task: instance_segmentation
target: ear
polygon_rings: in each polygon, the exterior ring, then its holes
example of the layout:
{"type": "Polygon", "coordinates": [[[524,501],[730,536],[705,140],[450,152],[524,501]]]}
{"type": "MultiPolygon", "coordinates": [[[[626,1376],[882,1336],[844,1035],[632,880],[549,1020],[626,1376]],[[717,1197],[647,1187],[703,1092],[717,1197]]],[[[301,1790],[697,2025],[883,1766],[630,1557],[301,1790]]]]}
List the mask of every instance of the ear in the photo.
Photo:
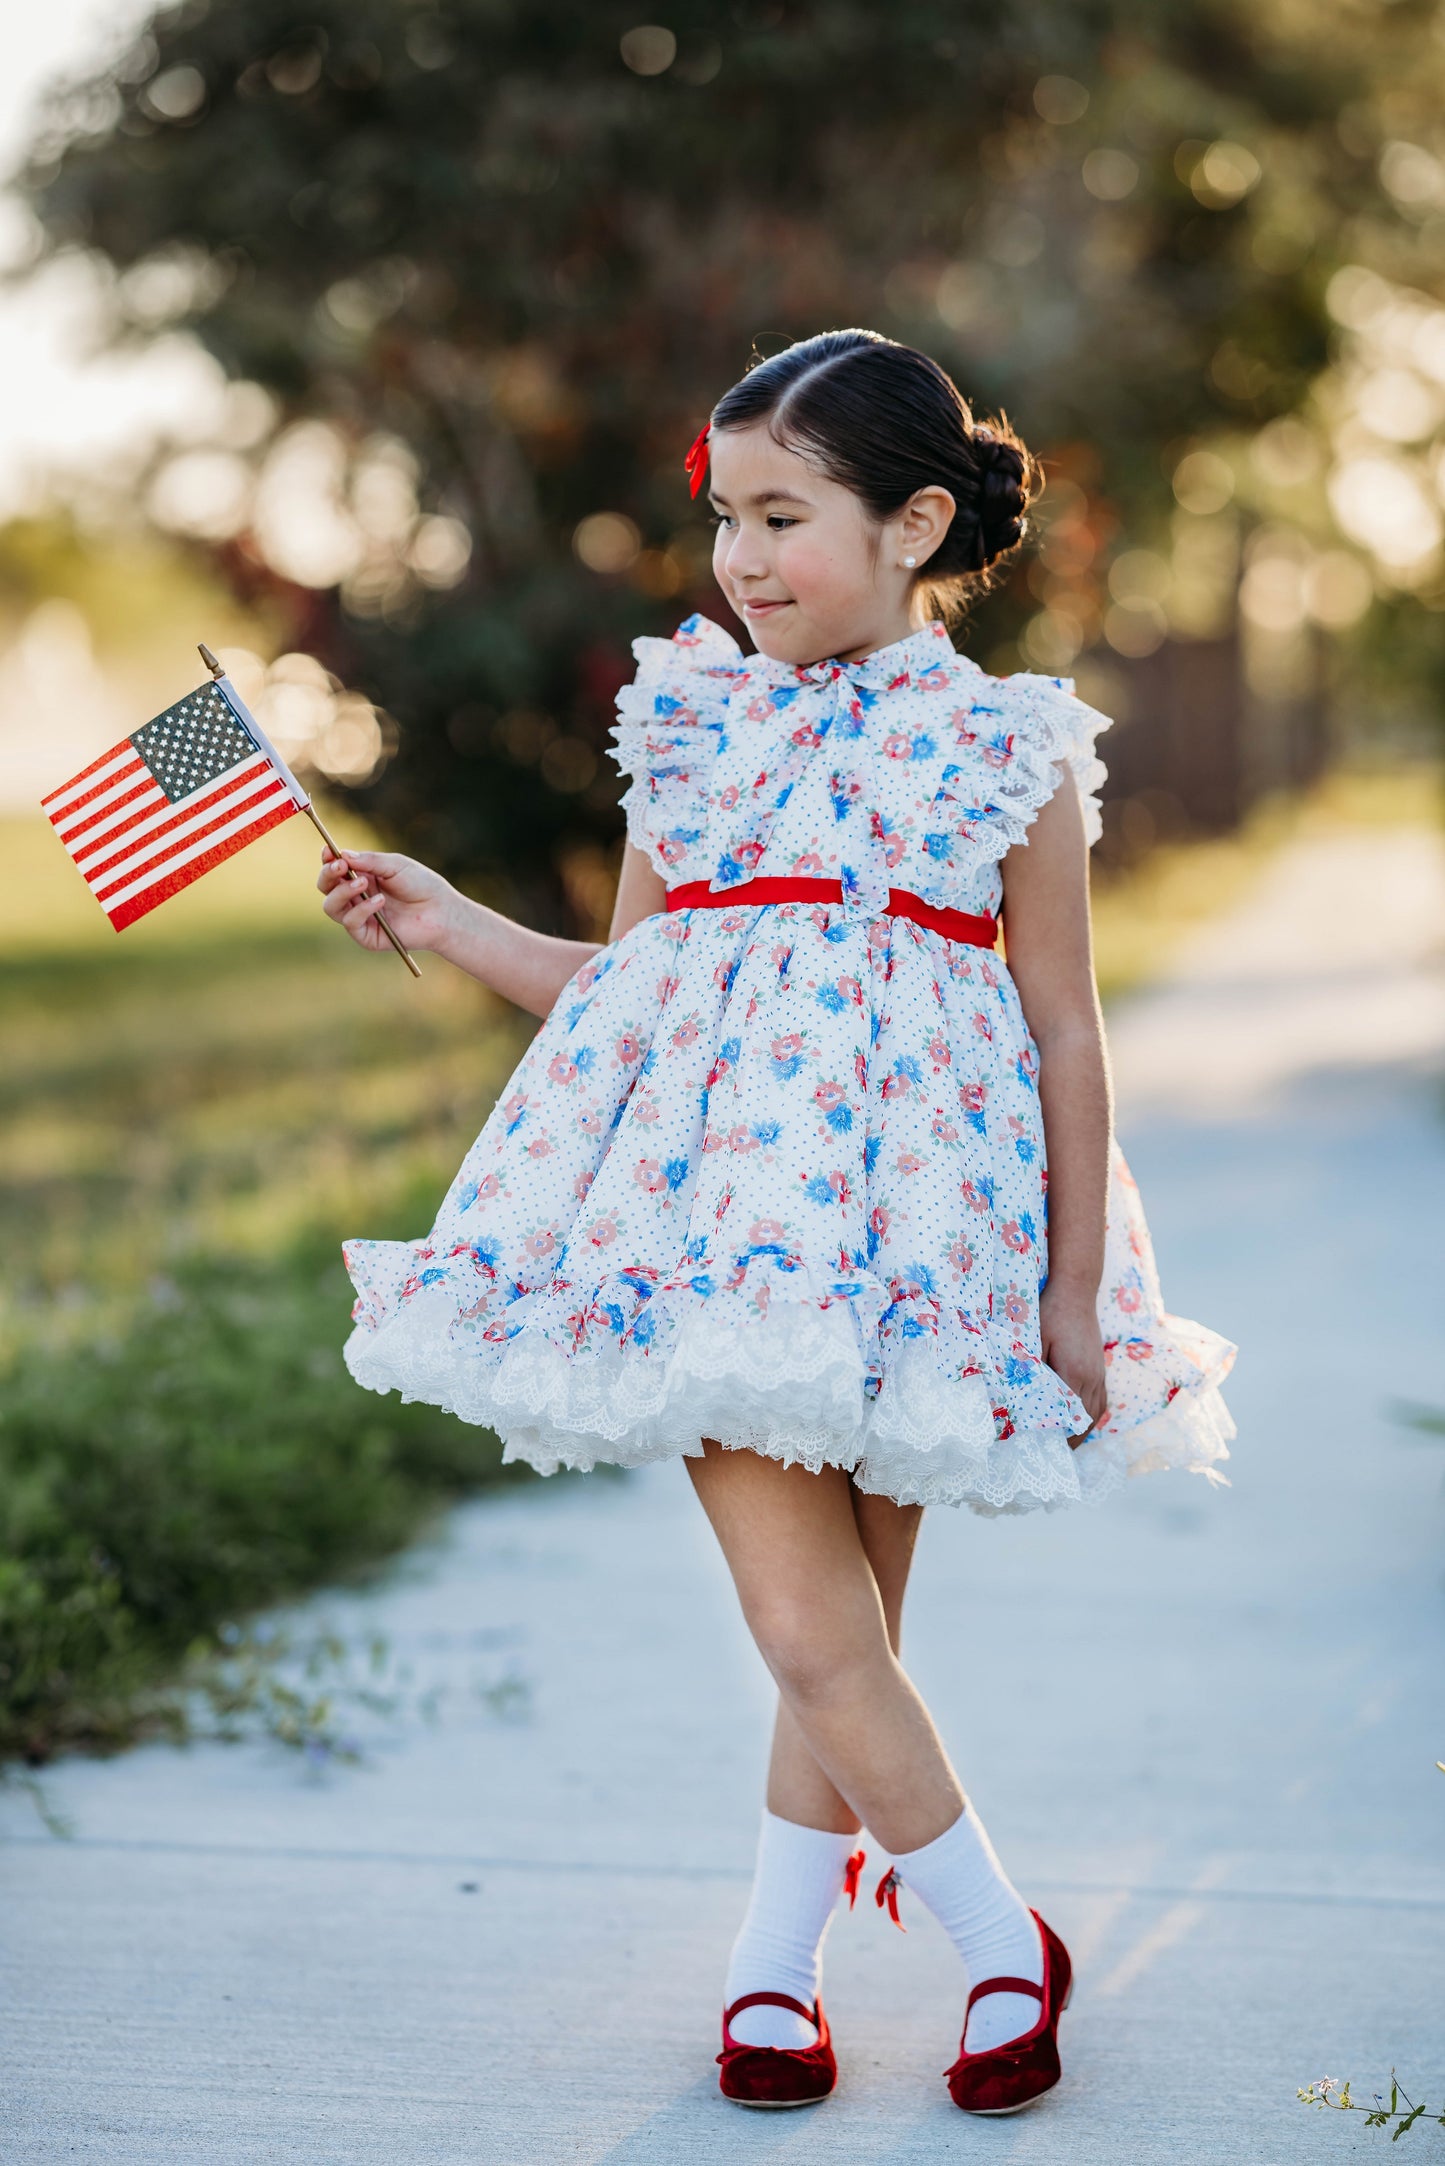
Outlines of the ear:
{"type": "Polygon", "coordinates": [[[909,556],[915,557],[921,568],[937,550],[946,536],[956,511],[956,501],[948,490],[940,486],[930,486],[915,493],[895,522],[900,557],[909,556]]]}

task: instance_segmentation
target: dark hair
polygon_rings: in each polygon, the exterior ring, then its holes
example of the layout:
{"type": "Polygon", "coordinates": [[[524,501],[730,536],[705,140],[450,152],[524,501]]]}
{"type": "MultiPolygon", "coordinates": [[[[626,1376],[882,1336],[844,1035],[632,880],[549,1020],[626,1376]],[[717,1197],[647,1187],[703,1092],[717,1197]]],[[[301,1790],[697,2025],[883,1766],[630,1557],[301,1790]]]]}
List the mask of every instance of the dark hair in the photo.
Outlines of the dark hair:
{"type": "Polygon", "coordinates": [[[955,498],[956,511],[947,533],[916,582],[934,612],[950,619],[961,614],[972,597],[992,585],[997,567],[1023,540],[1028,505],[1043,484],[1041,466],[1002,416],[979,425],[949,375],[924,353],[867,330],[848,328],[813,336],[759,361],[712,409],[712,429],[744,428],[765,419],[775,440],[809,459],[824,475],[853,491],[879,523],[895,517],[918,489],[941,485],[955,498]]]}

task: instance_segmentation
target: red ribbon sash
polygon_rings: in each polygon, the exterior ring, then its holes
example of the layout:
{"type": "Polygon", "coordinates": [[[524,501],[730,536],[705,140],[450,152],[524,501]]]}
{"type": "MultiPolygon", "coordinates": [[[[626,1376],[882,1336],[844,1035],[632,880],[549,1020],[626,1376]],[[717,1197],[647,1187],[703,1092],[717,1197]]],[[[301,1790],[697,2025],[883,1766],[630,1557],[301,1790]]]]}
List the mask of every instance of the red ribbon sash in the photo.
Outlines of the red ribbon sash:
{"type": "MultiPolygon", "coordinates": [[[[840,880],[780,877],[756,877],[734,889],[715,893],[705,881],[690,882],[666,891],[667,910],[746,908],[784,903],[841,905],[844,898],[840,880]]],[[[909,920],[951,941],[992,948],[997,942],[998,921],[993,917],[934,906],[908,891],[890,889],[884,915],[909,920]]]]}

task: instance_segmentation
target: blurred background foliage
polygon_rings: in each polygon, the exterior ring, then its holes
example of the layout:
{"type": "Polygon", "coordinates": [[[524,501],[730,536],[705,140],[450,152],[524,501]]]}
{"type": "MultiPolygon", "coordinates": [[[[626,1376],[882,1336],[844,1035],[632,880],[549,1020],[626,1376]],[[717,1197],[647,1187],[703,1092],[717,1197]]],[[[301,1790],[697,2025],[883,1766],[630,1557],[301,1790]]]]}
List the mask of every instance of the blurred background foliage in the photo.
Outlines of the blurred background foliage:
{"type": "Polygon", "coordinates": [[[1120,715],[1106,864],[1190,829],[1227,829],[1264,790],[1308,778],[1342,737],[1417,733],[1437,710],[1445,672],[1440,492],[1445,378],[1445,34],[1420,0],[1022,0],[964,7],[955,0],[668,0],[657,23],[595,0],[192,0],[160,14],[114,67],[54,94],[23,177],[47,257],[81,252],[102,270],[115,340],[194,336],[231,385],[210,442],[160,443],[130,496],[150,526],[199,546],[263,632],[229,659],[296,757],[354,794],[396,841],[540,922],[590,928],[605,914],[619,825],[604,743],[631,639],[700,606],[727,619],[707,572],[710,532],[684,491],[682,451],[749,356],[833,323],[863,322],[934,351],[982,410],[1004,405],[1050,463],[1041,545],[965,635],[987,666],[1076,671],[1083,693],[1120,715]]]}

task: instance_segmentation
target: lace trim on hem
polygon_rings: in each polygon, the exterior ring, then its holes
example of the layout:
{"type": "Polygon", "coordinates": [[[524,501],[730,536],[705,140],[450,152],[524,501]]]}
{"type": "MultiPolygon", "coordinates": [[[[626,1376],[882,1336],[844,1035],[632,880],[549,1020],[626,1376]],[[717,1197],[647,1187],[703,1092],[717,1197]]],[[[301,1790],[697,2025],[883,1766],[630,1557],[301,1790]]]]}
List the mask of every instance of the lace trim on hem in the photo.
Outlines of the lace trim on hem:
{"type": "Polygon", "coordinates": [[[348,1366],[359,1384],[441,1406],[502,1436],[506,1463],[527,1462],[542,1474],[699,1455],[704,1437],[815,1472],[830,1464],[848,1471],[863,1490],[905,1503],[965,1505],[989,1515],[1103,1500],[1130,1474],[1174,1467],[1202,1472],[1214,1481],[1234,1428],[1212,1379],[1131,1428],[1109,1431],[1072,1450],[1060,1428],[1029,1428],[998,1436],[990,1394],[980,1378],[944,1379],[919,1344],[902,1348],[874,1401],[864,1396],[865,1368],[848,1318],[825,1310],[800,1340],[797,1316],[750,1328],[770,1338],[740,1367],[734,1334],[683,1331],[667,1363],[598,1355],[576,1363],[546,1339],[523,1333],[485,1361],[442,1329],[421,1330],[414,1311],[406,1334],[358,1329],[345,1347],[348,1366]]]}

